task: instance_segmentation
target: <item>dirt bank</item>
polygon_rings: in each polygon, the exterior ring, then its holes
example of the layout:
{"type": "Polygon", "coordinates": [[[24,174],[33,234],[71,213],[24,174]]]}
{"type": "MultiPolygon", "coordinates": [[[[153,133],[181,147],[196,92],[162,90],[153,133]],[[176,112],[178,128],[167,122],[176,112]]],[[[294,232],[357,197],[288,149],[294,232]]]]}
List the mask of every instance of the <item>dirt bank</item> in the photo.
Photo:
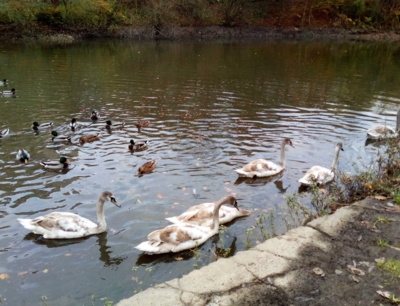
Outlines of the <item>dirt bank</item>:
{"type": "Polygon", "coordinates": [[[378,32],[374,31],[349,30],[337,28],[328,28],[324,27],[320,28],[278,27],[230,27],[214,26],[192,27],[172,27],[158,28],[147,26],[137,27],[129,26],[110,29],[77,29],[61,27],[57,28],[53,28],[37,25],[26,27],[11,25],[0,25],[0,41],[14,42],[23,41],[51,41],[70,42],[83,39],[103,38],[134,39],[138,40],[149,39],[184,40],[190,39],[192,40],[207,39],[269,39],[273,40],[278,39],[320,39],[343,40],[364,40],[387,41],[400,41],[400,31],[391,31],[378,32]]]}

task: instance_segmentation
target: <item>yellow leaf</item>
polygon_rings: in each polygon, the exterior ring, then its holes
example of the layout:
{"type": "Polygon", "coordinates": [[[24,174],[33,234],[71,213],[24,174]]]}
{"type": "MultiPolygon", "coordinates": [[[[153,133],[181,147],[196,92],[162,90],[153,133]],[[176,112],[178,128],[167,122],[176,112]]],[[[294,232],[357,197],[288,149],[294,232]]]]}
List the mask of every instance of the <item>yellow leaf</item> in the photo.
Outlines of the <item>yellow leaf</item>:
{"type": "Polygon", "coordinates": [[[384,196],[381,196],[377,195],[379,196],[374,196],[375,199],[380,200],[385,200],[388,198],[384,196]]]}
{"type": "Polygon", "coordinates": [[[48,273],[48,269],[44,269],[43,272],[44,273],[48,273]]]}
{"type": "Polygon", "coordinates": [[[67,257],[72,256],[72,253],[66,253],[67,254],[63,255],[67,257]]]}
{"type": "Polygon", "coordinates": [[[180,261],[184,259],[181,257],[176,257],[175,260],[180,261]]]}
{"type": "Polygon", "coordinates": [[[5,273],[1,274],[0,275],[0,279],[8,279],[9,277],[9,275],[5,273]]]}
{"type": "Polygon", "coordinates": [[[19,272],[18,275],[21,276],[22,276],[28,273],[28,271],[22,271],[24,272],[19,272]]]}
{"type": "Polygon", "coordinates": [[[137,202],[140,203],[141,203],[140,199],[137,199],[137,202]]]}
{"type": "Polygon", "coordinates": [[[162,199],[164,198],[164,196],[160,194],[157,194],[157,198],[162,199]]]}

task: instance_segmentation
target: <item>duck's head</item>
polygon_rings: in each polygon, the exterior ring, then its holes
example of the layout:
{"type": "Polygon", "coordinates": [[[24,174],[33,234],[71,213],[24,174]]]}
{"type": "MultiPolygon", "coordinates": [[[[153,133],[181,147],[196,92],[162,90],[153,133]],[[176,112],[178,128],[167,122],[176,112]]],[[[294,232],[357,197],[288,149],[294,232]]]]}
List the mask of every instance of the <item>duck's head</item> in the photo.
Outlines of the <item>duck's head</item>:
{"type": "Polygon", "coordinates": [[[112,125],[112,121],[111,120],[107,120],[106,123],[108,125],[112,125]]]}
{"type": "Polygon", "coordinates": [[[134,145],[135,143],[133,139],[131,139],[130,142],[130,144],[134,145]]]}
{"type": "Polygon", "coordinates": [[[51,134],[52,136],[57,137],[58,136],[58,132],[56,131],[52,131],[51,134]]]}
{"type": "Polygon", "coordinates": [[[76,122],[76,118],[72,118],[71,121],[71,123],[75,123],[76,122]]]}
{"type": "Polygon", "coordinates": [[[59,162],[63,164],[67,163],[70,161],[65,157],[60,157],[60,158],[59,162]]]}
{"type": "Polygon", "coordinates": [[[28,155],[25,153],[21,156],[21,158],[24,162],[25,164],[28,163],[29,159],[28,155]]]}
{"type": "Polygon", "coordinates": [[[16,89],[15,91],[15,88],[12,88],[11,91],[13,93],[15,93],[16,89]]]}
{"type": "Polygon", "coordinates": [[[35,121],[35,123],[34,121],[32,125],[33,129],[35,126],[36,128],[39,127],[39,123],[35,121]]]}
{"type": "Polygon", "coordinates": [[[2,81],[4,84],[8,82],[7,81],[6,79],[2,79],[4,80],[2,81]]]}

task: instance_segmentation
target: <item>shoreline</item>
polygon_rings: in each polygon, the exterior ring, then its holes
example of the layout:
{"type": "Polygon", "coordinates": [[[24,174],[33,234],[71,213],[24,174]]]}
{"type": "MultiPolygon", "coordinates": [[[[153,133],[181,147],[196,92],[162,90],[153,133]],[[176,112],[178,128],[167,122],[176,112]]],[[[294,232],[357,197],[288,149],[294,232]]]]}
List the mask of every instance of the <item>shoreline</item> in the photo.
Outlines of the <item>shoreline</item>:
{"type": "Polygon", "coordinates": [[[365,41],[388,41],[393,42],[400,41],[400,31],[376,31],[368,30],[335,28],[287,27],[265,27],[257,26],[235,27],[213,26],[179,27],[171,27],[157,28],[150,26],[127,26],[110,29],[89,29],[57,28],[52,28],[40,26],[25,27],[10,25],[2,25],[0,28],[0,41],[5,42],[24,42],[28,41],[49,42],[57,42],[64,43],[82,40],[99,39],[105,38],[114,39],[147,40],[202,40],[225,39],[254,39],[277,40],[298,40],[307,39],[311,40],[322,39],[326,40],[365,41]]]}

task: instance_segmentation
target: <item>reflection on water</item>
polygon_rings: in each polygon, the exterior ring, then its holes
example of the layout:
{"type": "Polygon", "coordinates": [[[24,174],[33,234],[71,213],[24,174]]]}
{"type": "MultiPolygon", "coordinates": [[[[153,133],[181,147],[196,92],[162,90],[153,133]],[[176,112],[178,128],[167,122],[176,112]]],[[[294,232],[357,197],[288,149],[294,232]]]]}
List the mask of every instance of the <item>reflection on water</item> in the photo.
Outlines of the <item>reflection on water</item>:
{"type": "Polygon", "coordinates": [[[292,222],[283,219],[287,195],[299,192],[298,180],[313,164],[329,167],[333,158],[335,142],[343,142],[347,150],[339,157],[339,170],[354,173],[367,167],[381,148],[379,143],[366,143],[365,130],[379,124],[394,126],[400,99],[398,71],[399,43],[261,42],[153,42],[93,41],[63,46],[30,44],[2,45],[0,59],[3,75],[18,92],[17,99],[0,97],[0,129],[10,127],[10,135],[0,141],[0,272],[9,277],[1,282],[0,296],[10,305],[41,305],[41,296],[47,296],[49,305],[86,305],[105,297],[115,302],[152,285],[178,277],[221,256],[230,256],[263,239],[259,231],[247,237],[246,230],[254,226],[262,213],[274,217],[274,233],[281,233],[298,224],[295,216],[288,216],[292,222]],[[190,206],[219,199],[230,193],[237,194],[239,207],[253,210],[253,215],[228,223],[227,231],[210,239],[197,250],[156,256],[143,255],[133,247],[145,240],[147,234],[169,224],[164,218],[180,214],[190,206]],[[98,193],[111,190],[123,207],[117,211],[105,206],[108,229],[106,233],[76,240],[46,241],[19,226],[17,218],[32,218],[54,211],[73,212],[93,220],[98,193]],[[254,159],[261,158],[277,161],[282,137],[291,137],[295,147],[286,150],[286,170],[276,177],[252,179],[239,178],[234,171],[254,159]],[[31,124],[35,122],[54,122],[53,130],[72,137],[70,143],[51,143],[49,130],[32,131],[31,124]],[[72,169],[68,171],[44,171],[38,162],[60,158],[65,155],[71,161],[72,169]],[[137,172],[139,166],[150,160],[157,160],[157,167],[150,173],[139,178],[137,172]],[[131,152],[128,148],[129,139],[151,141],[145,150],[131,152]],[[31,161],[24,166],[14,158],[20,147],[31,153],[31,161]],[[106,120],[126,123],[123,129],[105,130],[106,120]],[[80,136],[99,135],[100,141],[79,144],[80,136]],[[139,120],[148,120],[151,124],[138,130],[136,125],[139,120]],[[72,117],[78,120],[74,132],[70,126],[72,117]],[[98,120],[91,120],[92,110],[97,110],[98,120]]]}

